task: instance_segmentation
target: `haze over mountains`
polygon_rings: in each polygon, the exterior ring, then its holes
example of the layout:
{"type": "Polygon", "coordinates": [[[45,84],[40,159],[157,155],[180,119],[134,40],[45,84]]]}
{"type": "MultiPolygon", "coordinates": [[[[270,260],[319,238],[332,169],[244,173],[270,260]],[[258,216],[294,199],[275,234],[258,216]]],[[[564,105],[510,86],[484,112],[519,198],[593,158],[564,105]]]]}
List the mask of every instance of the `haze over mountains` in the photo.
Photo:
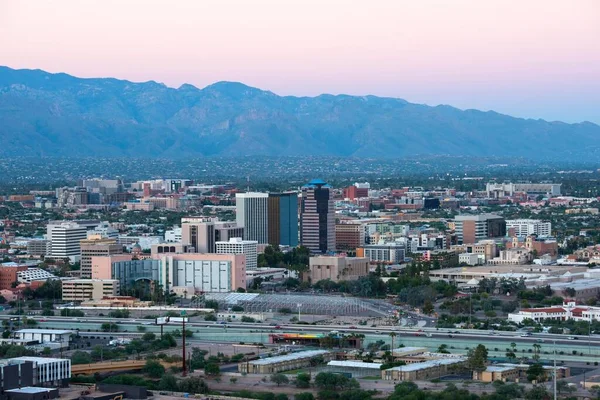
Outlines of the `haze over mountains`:
{"type": "Polygon", "coordinates": [[[234,82],[219,82],[202,89],[187,84],[176,89],[154,82],[136,83],[114,79],[83,79],[64,74],[53,74],[38,70],[17,70],[0,66],[0,156],[118,156],[173,157],[264,155],[315,155],[400,157],[418,154],[427,154],[523,156],[534,159],[600,159],[600,126],[589,122],[574,124],[515,118],[497,113],[458,109],[448,106],[433,107],[410,103],[405,100],[372,96],[322,95],[315,97],[282,96],[234,82]]]}

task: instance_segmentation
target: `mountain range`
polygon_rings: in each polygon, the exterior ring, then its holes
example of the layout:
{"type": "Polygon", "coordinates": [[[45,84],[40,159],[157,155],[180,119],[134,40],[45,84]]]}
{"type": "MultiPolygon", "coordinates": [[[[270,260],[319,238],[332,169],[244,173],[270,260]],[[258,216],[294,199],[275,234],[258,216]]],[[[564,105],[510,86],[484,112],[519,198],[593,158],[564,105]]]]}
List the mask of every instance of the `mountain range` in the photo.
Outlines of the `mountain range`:
{"type": "Polygon", "coordinates": [[[400,157],[433,154],[528,157],[534,159],[581,159],[598,160],[600,155],[600,126],[589,122],[571,124],[513,117],[491,111],[461,110],[447,105],[431,106],[410,103],[402,99],[371,96],[323,95],[312,97],[281,96],[236,82],[219,82],[201,89],[185,84],[176,89],[154,81],[139,83],[109,78],[85,79],[62,73],[54,74],[39,70],[17,70],[0,66],[0,156],[101,156],[172,157],[277,155],[284,156],[319,155],[370,157],[400,157]]]}

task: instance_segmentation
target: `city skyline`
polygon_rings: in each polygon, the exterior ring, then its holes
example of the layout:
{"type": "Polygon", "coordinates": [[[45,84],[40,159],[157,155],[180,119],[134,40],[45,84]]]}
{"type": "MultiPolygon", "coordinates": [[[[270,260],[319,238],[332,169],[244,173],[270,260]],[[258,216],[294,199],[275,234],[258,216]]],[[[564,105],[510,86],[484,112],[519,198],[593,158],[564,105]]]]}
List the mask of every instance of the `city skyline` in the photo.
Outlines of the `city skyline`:
{"type": "Polygon", "coordinates": [[[322,93],[389,96],[432,105],[447,104],[460,108],[490,109],[515,116],[572,122],[589,121],[600,123],[600,117],[594,106],[600,99],[600,42],[594,39],[600,36],[600,4],[593,1],[579,1],[575,5],[560,1],[490,2],[459,1],[453,2],[337,2],[244,2],[231,0],[217,3],[201,2],[180,2],[174,5],[159,1],[141,2],[59,2],[38,3],[5,1],[0,6],[0,35],[13,39],[0,44],[4,64],[14,68],[41,69],[87,77],[114,77],[136,81],[157,80],[174,87],[187,83],[202,87],[218,81],[238,81],[283,95],[312,96],[322,93]]]}

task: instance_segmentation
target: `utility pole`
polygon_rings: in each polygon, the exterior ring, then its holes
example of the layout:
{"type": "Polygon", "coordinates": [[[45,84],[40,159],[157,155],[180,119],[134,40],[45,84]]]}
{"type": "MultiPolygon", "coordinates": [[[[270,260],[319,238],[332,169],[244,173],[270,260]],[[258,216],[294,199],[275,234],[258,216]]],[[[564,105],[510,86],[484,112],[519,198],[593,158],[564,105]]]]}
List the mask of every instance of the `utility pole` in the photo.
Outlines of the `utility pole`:
{"type": "Polygon", "coordinates": [[[185,318],[186,313],[185,310],[181,312],[182,316],[182,350],[183,366],[182,375],[184,378],[187,374],[186,355],[186,335],[185,324],[186,316],[185,318]]]}
{"type": "Polygon", "coordinates": [[[553,343],[554,353],[554,362],[553,385],[553,396],[554,400],[557,400],[557,376],[556,357],[556,342],[554,339],[553,343]]]}

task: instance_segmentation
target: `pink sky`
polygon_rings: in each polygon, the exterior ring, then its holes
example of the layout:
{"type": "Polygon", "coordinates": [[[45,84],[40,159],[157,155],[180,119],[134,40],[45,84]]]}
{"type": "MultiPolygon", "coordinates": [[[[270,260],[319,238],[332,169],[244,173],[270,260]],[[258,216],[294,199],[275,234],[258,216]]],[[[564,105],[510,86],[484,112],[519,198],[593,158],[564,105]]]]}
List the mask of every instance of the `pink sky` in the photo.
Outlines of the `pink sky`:
{"type": "Polygon", "coordinates": [[[155,80],[175,87],[187,82],[199,87],[221,80],[239,81],[283,95],[314,95],[325,93],[371,94],[404,98],[409,101],[434,105],[448,104],[462,108],[490,109],[518,116],[575,122],[588,120],[600,123],[600,0],[364,0],[196,0],[192,1],[116,0],[62,0],[58,1],[0,0],[0,64],[16,68],[36,68],[86,77],[109,76],[136,81],[155,80]]]}

